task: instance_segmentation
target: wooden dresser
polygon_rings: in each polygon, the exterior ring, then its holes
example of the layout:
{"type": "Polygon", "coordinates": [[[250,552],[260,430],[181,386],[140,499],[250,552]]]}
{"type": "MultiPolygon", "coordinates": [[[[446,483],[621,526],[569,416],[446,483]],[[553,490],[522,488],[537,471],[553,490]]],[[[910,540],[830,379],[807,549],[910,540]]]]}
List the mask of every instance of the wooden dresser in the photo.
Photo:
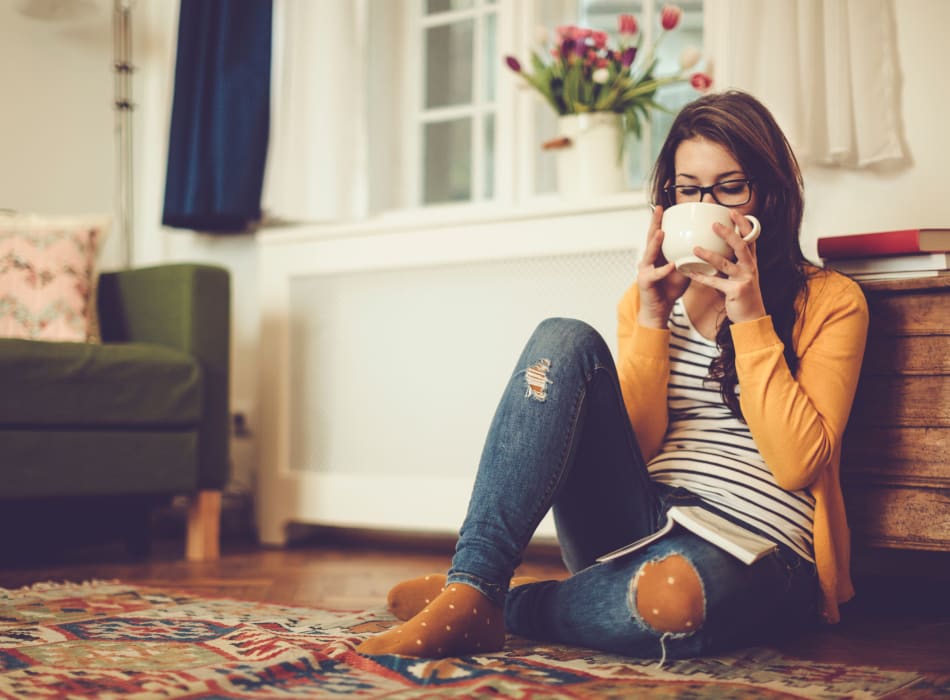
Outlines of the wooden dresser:
{"type": "Polygon", "coordinates": [[[867,348],[852,416],[843,442],[842,481],[855,546],[950,552],[950,275],[933,278],[881,281],[861,283],[870,308],[870,326],[867,348]]]}

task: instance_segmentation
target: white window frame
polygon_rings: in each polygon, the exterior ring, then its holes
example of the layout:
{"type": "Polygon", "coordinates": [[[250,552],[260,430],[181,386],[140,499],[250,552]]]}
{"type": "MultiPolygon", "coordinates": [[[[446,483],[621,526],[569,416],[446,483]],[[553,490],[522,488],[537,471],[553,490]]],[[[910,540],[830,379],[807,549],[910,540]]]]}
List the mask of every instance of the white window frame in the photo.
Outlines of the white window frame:
{"type": "Polygon", "coordinates": [[[484,51],[484,37],[486,18],[490,13],[496,16],[496,47],[508,46],[511,29],[510,17],[513,4],[510,0],[502,0],[493,4],[479,3],[468,9],[455,10],[429,15],[423,13],[424,0],[409,0],[406,45],[408,49],[408,64],[406,73],[406,90],[410,96],[404,137],[407,148],[408,208],[428,210],[444,207],[474,206],[499,203],[501,193],[511,190],[505,174],[511,170],[501,154],[511,152],[510,139],[512,117],[506,87],[500,79],[495,80],[495,100],[489,103],[485,94],[485,68],[487,61],[484,51]],[[425,34],[430,27],[447,25],[464,20],[473,20],[473,96],[470,104],[426,109],[424,104],[425,34]],[[471,199],[466,202],[426,204],[422,203],[424,176],[422,145],[425,124],[470,117],[472,158],[471,179],[471,199]],[[495,149],[494,196],[488,200],[485,195],[486,166],[484,133],[488,116],[494,117],[496,142],[495,149]]]}
{"type": "MultiPolygon", "coordinates": [[[[407,9],[404,38],[407,49],[403,88],[409,97],[403,132],[406,184],[404,208],[386,213],[401,218],[439,216],[450,211],[452,216],[469,212],[474,216],[490,211],[496,216],[499,209],[532,210],[543,208],[577,208],[577,204],[565,204],[553,193],[536,193],[536,154],[542,141],[554,135],[537,133],[535,126],[535,109],[546,109],[537,94],[504,66],[503,56],[510,54],[525,62],[534,46],[540,13],[539,0],[498,0],[493,4],[429,15],[423,15],[424,0],[405,0],[407,9]],[[471,18],[475,19],[473,104],[428,110],[424,108],[424,33],[428,27],[471,18]],[[421,150],[424,124],[455,117],[472,117],[472,199],[465,202],[422,204],[424,156],[421,150]],[[483,102],[486,59],[483,53],[483,25],[486,12],[496,12],[496,45],[498,52],[494,103],[483,102]],[[494,197],[484,198],[484,116],[491,113],[495,116],[494,197]]],[[[643,0],[642,7],[635,12],[645,44],[651,46],[656,37],[659,10],[655,0],[643,0]]],[[[647,122],[637,146],[645,175],[650,167],[652,123],[647,122]]],[[[632,189],[620,197],[640,203],[646,195],[631,182],[632,189]]],[[[572,16],[579,17],[579,0],[566,0],[566,7],[573,5],[572,16]]],[[[592,202],[582,208],[605,206],[606,202],[592,202]]],[[[610,196],[611,203],[617,205],[618,196],[610,196]]]]}

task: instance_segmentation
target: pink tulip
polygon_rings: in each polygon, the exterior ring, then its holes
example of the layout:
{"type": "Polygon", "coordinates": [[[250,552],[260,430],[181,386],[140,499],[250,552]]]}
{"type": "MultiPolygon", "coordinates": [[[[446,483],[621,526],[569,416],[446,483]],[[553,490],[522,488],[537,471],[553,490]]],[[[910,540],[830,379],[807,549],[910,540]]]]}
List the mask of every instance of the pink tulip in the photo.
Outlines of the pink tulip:
{"type": "Polygon", "coordinates": [[[606,45],[608,37],[606,32],[598,31],[594,31],[592,34],[593,41],[596,48],[603,49],[606,45]]]}
{"type": "Polygon", "coordinates": [[[621,63],[624,68],[631,66],[636,57],[637,49],[636,47],[630,47],[625,49],[622,55],[621,59],[621,63]]]}
{"type": "Polygon", "coordinates": [[[621,14],[618,18],[618,27],[620,35],[626,35],[628,36],[636,34],[638,30],[637,20],[633,15],[627,14],[621,14]]]}
{"type": "Polygon", "coordinates": [[[678,24],[682,15],[682,10],[678,6],[672,5],[665,5],[661,12],[661,24],[664,30],[668,31],[674,29],[678,24]]]}
{"type": "Polygon", "coordinates": [[[690,82],[693,88],[700,92],[704,93],[709,90],[713,82],[711,76],[705,73],[697,72],[691,76],[690,82]]]}

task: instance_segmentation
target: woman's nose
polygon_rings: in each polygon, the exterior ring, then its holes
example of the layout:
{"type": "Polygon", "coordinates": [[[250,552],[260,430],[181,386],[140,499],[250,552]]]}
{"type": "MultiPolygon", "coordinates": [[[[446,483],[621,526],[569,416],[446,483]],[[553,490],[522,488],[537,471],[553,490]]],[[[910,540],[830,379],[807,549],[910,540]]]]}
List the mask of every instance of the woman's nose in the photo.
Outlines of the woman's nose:
{"type": "Polygon", "coordinates": [[[701,202],[711,203],[715,203],[715,200],[712,195],[711,191],[709,192],[705,192],[701,198],[701,202]]]}

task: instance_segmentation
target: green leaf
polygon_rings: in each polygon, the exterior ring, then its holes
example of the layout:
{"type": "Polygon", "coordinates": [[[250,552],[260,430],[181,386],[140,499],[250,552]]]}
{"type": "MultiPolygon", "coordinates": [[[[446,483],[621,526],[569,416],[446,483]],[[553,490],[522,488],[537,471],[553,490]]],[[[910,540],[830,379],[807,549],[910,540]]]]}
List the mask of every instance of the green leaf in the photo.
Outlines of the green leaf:
{"type": "Polygon", "coordinates": [[[611,109],[616,102],[620,94],[620,87],[615,85],[609,88],[604,89],[599,97],[594,104],[594,111],[603,111],[611,109]]]}
{"type": "Polygon", "coordinates": [[[641,135],[641,130],[639,118],[635,110],[632,108],[625,111],[623,115],[624,129],[625,131],[633,133],[638,140],[641,135]]]}
{"type": "Polygon", "coordinates": [[[542,74],[548,72],[548,68],[537,54],[538,53],[532,52],[531,57],[531,63],[534,70],[536,74],[542,74]]]}
{"type": "Polygon", "coordinates": [[[581,74],[580,67],[575,64],[569,68],[565,76],[563,97],[568,113],[576,113],[580,95],[579,96],[581,74]]]}

